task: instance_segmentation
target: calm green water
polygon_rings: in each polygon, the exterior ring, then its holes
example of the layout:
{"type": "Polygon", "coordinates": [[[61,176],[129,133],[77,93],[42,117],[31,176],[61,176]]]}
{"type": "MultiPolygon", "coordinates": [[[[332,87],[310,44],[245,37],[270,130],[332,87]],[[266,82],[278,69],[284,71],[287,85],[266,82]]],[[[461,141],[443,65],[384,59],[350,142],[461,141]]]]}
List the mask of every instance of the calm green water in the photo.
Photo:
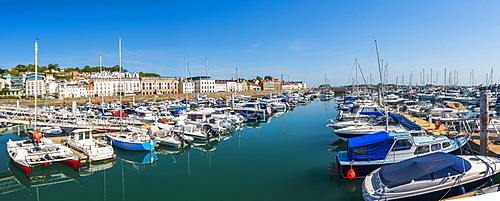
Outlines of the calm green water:
{"type": "Polygon", "coordinates": [[[9,138],[16,139],[25,134],[21,131],[7,129],[0,138],[0,201],[15,200],[52,200],[76,201],[83,200],[142,200],[285,200],[362,200],[360,190],[361,180],[348,180],[329,175],[329,163],[335,160],[335,150],[345,150],[346,143],[330,132],[331,128],[326,128],[327,120],[336,116],[335,103],[316,100],[305,106],[301,106],[278,116],[274,116],[265,123],[250,123],[242,130],[226,135],[224,139],[198,143],[193,147],[182,150],[169,149],[162,147],[154,154],[115,150],[118,157],[114,162],[83,165],[79,173],[65,166],[57,166],[41,167],[34,170],[33,175],[30,181],[12,165],[6,152],[5,143],[9,138]]]}

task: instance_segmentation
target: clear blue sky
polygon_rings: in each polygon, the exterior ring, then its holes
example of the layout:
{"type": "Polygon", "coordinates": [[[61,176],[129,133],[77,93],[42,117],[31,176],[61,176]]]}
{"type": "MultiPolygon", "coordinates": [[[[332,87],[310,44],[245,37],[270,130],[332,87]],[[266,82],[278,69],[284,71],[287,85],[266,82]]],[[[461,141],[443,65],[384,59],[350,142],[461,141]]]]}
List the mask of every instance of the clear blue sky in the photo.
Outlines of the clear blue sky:
{"type": "MultiPolygon", "coordinates": [[[[187,58],[192,76],[205,75],[205,56],[209,61],[210,75],[217,79],[235,78],[238,67],[240,77],[248,79],[268,75],[278,78],[283,74],[285,80],[299,81],[304,79],[311,87],[325,83],[325,74],[330,85],[343,85],[352,83],[354,60],[358,59],[366,79],[372,74],[373,82],[379,82],[374,38],[378,41],[380,56],[388,65],[390,82],[395,83],[397,76],[400,84],[403,76],[406,84],[413,71],[413,83],[420,82],[420,73],[424,70],[429,77],[432,68],[434,81],[443,82],[444,69],[458,71],[461,84],[469,84],[472,68],[476,84],[484,83],[488,73],[494,68],[494,75],[500,73],[500,1],[430,0],[387,1],[287,0],[276,1],[268,0],[225,1],[197,0],[157,0],[123,1],[107,0],[102,1],[56,0],[36,1],[14,0],[0,0],[0,68],[10,69],[19,64],[33,64],[33,46],[35,38],[39,38],[39,65],[58,64],[62,67],[99,66],[98,54],[102,54],[104,66],[118,65],[118,36],[123,38],[123,67],[128,70],[158,73],[163,76],[183,76],[183,59],[187,58]]],[[[498,83],[500,76],[493,76],[493,82],[498,83]]]]}

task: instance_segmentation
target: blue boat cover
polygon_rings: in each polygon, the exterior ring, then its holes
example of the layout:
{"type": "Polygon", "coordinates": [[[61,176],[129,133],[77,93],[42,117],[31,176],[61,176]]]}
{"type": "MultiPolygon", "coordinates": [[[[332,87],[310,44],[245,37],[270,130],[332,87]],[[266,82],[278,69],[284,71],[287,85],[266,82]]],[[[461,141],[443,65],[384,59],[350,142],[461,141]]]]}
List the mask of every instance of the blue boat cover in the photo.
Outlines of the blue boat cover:
{"type": "Polygon", "coordinates": [[[414,180],[415,181],[438,179],[446,177],[450,174],[450,176],[457,175],[467,171],[471,169],[471,165],[468,161],[454,155],[441,152],[434,153],[414,158],[381,167],[379,174],[381,181],[390,188],[410,183],[414,180]]]}
{"type": "Polygon", "coordinates": [[[399,114],[393,113],[389,113],[392,118],[393,118],[395,122],[400,124],[404,126],[406,129],[411,130],[422,130],[422,127],[414,122],[413,122],[404,116],[399,114]]]}
{"type": "Polygon", "coordinates": [[[386,155],[390,150],[394,142],[394,138],[388,135],[385,131],[377,132],[377,133],[356,137],[348,139],[348,161],[364,161],[381,160],[385,159],[386,155]]]}

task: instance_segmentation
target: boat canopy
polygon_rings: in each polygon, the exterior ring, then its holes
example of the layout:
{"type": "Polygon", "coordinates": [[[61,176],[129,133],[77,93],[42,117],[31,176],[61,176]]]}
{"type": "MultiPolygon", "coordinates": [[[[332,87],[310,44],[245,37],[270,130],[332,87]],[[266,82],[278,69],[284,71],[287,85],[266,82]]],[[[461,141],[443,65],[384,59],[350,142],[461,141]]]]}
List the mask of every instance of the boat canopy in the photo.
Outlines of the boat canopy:
{"type": "Polygon", "coordinates": [[[377,132],[377,133],[356,137],[348,139],[348,161],[362,161],[381,160],[385,159],[386,155],[390,150],[394,142],[394,138],[388,135],[385,131],[377,132]]]}
{"type": "Polygon", "coordinates": [[[402,115],[394,113],[389,113],[392,118],[393,118],[395,122],[400,124],[404,126],[406,129],[411,130],[422,130],[422,127],[414,122],[410,120],[406,117],[402,115]]]}
{"type": "Polygon", "coordinates": [[[406,160],[398,163],[382,166],[379,172],[379,177],[384,184],[390,188],[410,183],[413,181],[430,180],[442,178],[449,176],[461,174],[471,169],[471,165],[468,161],[454,155],[440,152],[430,154],[406,160]]]}
{"type": "Polygon", "coordinates": [[[446,101],[442,103],[447,107],[452,108],[456,110],[465,110],[465,108],[462,103],[458,102],[449,101],[446,101]]]}

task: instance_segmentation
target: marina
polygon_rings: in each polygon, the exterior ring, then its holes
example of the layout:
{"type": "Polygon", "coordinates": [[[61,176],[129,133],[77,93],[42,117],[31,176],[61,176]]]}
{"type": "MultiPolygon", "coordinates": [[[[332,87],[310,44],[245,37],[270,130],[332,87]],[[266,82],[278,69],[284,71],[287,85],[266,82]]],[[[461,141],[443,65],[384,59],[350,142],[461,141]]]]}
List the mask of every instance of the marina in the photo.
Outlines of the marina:
{"type": "MultiPolygon", "coordinates": [[[[266,122],[246,122],[243,129],[226,135],[220,139],[195,142],[192,146],[179,149],[161,145],[151,154],[147,152],[131,152],[115,148],[116,161],[104,163],[83,163],[77,180],[62,173],[54,174],[53,178],[60,177],[62,181],[49,181],[33,177],[30,182],[39,182],[30,186],[18,185],[17,179],[22,175],[17,174],[13,175],[10,170],[8,156],[2,151],[2,172],[3,178],[1,200],[57,200],[71,195],[76,200],[110,200],[163,199],[166,193],[170,199],[179,200],[254,200],[258,199],[269,200],[279,200],[283,199],[294,200],[330,200],[339,198],[361,200],[360,187],[361,181],[343,179],[329,176],[328,165],[335,157],[327,145],[339,139],[330,133],[330,129],[324,126],[325,119],[336,115],[334,103],[315,100],[307,105],[297,107],[290,111],[270,117],[266,122]],[[17,184],[18,191],[10,192],[14,187],[6,184],[17,184]],[[349,192],[349,186],[356,188],[354,192],[349,192]]],[[[27,136],[24,131],[16,132],[8,129],[1,137],[1,146],[5,145],[5,140],[10,138],[17,139],[21,136],[27,136]]],[[[47,171],[61,171],[54,166],[41,167],[47,171]]],[[[52,175],[44,175],[46,179],[52,175]]]]}
{"type": "MultiPolygon", "coordinates": [[[[441,142],[443,151],[466,150],[470,154],[479,151],[479,134],[474,132],[467,136],[462,132],[452,131],[446,123],[439,127],[423,118],[413,116],[407,113],[391,114],[391,121],[402,123],[402,130],[405,126],[437,135],[428,137],[406,131],[386,134],[364,134],[388,142],[383,145],[378,141],[361,139],[356,145],[349,145],[353,139],[366,137],[343,138],[332,132],[332,127],[327,120],[346,114],[339,111],[341,97],[331,98],[319,98],[315,95],[310,95],[304,103],[278,110],[272,109],[270,114],[264,114],[248,118],[241,123],[233,124],[230,130],[224,130],[227,125],[211,131],[212,136],[192,138],[182,144],[169,143],[153,146],[147,151],[143,151],[113,146],[113,159],[100,160],[95,156],[89,157],[89,150],[76,149],[77,143],[94,146],[91,138],[104,139],[108,134],[125,132],[95,130],[94,134],[88,129],[76,129],[70,136],[46,137],[54,142],[71,147],[81,160],[80,170],[58,163],[34,167],[29,175],[24,172],[9,157],[6,151],[2,151],[0,197],[10,200],[40,200],[55,199],[61,194],[80,194],[84,192],[94,192],[74,199],[78,200],[107,200],[162,199],[163,195],[156,192],[167,192],[170,198],[176,200],[257,200],[363,200],[362,184],[365,176],[378,167],[371,167],[365,172],[349,160],[359,160],[365,156],[355,156],[351,159],[351,154],[356,153],[356,147],[369,146],[370,142],[376,145],[372,151],[380,154],[368,157],[368,163],[362,162],[358,164],[379,164],[384,167],[404,160],[415,152],[423,155],[441,151],[434,148],[433,142],[441,142]],[[403,139],[418,142],[410,148],[404,148],[406,155],[402,157],[401,152],[393,149],[385,156],[380,150],[387,150],[403,139]],[[349,169],[357,170],[355,179],[350,179],[349,169]],[[339,159],[347,161],[342,167],[335,165],[339,159]],[[426,152],[423,146],[432,147],[432,152],[426,152]],[[353,148],[354,152],[350,153],[348,146],[353,148]],[[72,144],[68,144],[68,140],[73,140],[72,144]]],[[[162,131],[162,137],[186,134],[186,130],[176,130],[174,125],[184,126],[190,123],[199,124],[205,122],[212,118],[208,110],[203,109],[198,112],[185,112],[187,120],[181,120],[176,117],[168,117],[171,122],[183,122],[183,125],[171,124],[163,119],[157,119],[156,125],[144,128],[129,126],[121,129],[139,133],[143,132],[149,135],[162,131]]],[[[32,128],[32,124],[12,124],[4,127],[0,139],[0,148],[6,150],[7,141],[25,139],[30,136],[28,131],[32,128]]],[[[493,143],[488,147],[488,155],[496,157],[500,146],[493,143]]],[[[499,183],[500,177],[495,172],[488,182],[499,183]]],[[[484,183],[487,179],[466,188],[469,191],[484,183]]],[[[217,109],[215,116],[224,114],[223,110],[217,109]]],[[[493,133],[490,137],[491,142],[495,142],[497,138],[493,133]]]]}

